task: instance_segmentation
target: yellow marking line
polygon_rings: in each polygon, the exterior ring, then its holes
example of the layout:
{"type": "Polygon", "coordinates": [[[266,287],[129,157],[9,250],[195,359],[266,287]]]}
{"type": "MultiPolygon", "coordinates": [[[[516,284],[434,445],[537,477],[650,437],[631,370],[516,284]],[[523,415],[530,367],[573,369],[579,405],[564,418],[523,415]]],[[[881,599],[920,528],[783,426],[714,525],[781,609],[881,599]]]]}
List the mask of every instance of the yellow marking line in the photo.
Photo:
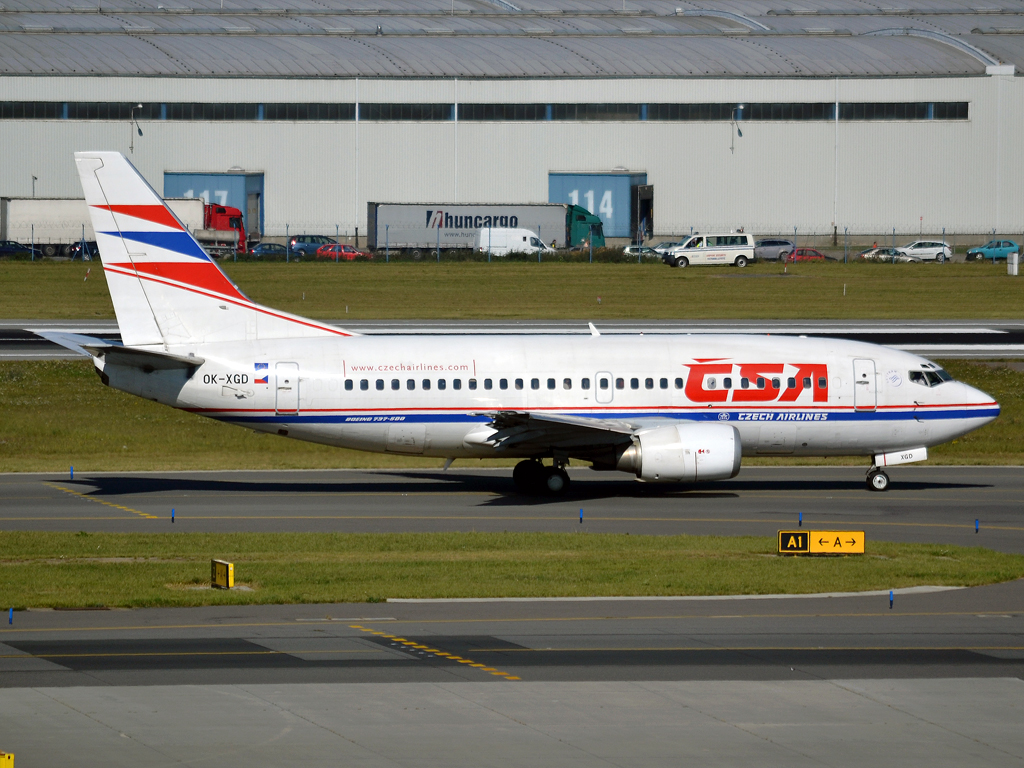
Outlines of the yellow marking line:
{"type": "MultiPolygon", "coordinates": [[[[630,621],[720,619],[795,618],[834,618],[899,617],[943,617],[970,616],[987,617],[1008,614],[1016,614],[1015,618],[1024,617],[1024,609],[1017,607],[1002,609],[937,612],[910,612],[887,610],[874,612],[822,613],[680,614],[626,616],[606,616],[462,619],[424,619],[390,620],[387,623],[423,624],[528,623],[630,621]]],[[[160,625],[128,625],[69,627],[0,628],[0,634],[11,633],[29,633],[189,629],[239,628],[254,627],[296,627],[295,621],[282,622],[238,622],[160,625]]],[[[385,637],[397,640],[396,636],[381,634],[385,637]]]]}
{"type": "Polygon", "coordinates": [[[58,485],[54,483],[46,483],[48,486],[74,496],[109,507],[119,509],[147,519],[159,519],[157,516],[118,504],[93,497],[88,496],[81,492],[58,485]]]}
{"type": "Polygon", "coordinates": [[[367,628],[361,625],[348,625],[353,629],[380,636],[388,637],[399,643],[411,648],[421,649],[436,656],[450,660],[456,661],[461,664],[465,664],[489,673],[494,676],[498,676],[508,680],[520,680],[521,678],[474,661],[444,652],[427,645],[423,645],[407,639],[400,638],[367,628]]]}

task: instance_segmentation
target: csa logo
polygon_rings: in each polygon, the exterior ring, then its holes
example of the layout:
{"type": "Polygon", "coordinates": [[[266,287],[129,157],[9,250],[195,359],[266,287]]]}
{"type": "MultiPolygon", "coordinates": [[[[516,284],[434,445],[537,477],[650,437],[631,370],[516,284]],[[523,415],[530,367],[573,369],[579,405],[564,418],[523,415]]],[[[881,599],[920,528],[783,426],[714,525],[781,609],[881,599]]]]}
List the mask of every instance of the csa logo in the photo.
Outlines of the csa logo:
{"type": "Polygon", "coordinates": [[[719,421],[729,421],[730,419],[730,414],[727,412],[721,412],[723,413],[719,413],[718,418],[719,421]]]}
{"type": "Polygon", "coordinates": [[[900,387],[903,381],[901,375],[895,370],[891,370],[887,372],[886,377],[890,384],[894,387],[900,387]]]}

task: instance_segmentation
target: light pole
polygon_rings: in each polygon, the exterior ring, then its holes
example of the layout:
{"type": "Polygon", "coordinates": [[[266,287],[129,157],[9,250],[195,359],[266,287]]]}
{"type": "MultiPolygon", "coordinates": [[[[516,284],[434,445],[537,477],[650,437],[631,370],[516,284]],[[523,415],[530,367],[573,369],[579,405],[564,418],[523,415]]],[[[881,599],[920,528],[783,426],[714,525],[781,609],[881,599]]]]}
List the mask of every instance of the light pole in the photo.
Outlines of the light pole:
{"type": "Polygon", "coordinates": [[[129,129],[130,135],[130,152],[134,154],[134,142],[135,132],[133,129],[137,130],[139,137],[144,136],[134,116],[136,110],[140,110],[144,107],[141,103],[131,108],[129,129]]]}
{"type": "Polygon", "coordinates": [[[732,109],[731,116],[731,126],[732,130],[731,135],[731,144],[730,149],[731,153],[734,153],[735,143],[736,136],[742,137],[742,132],[737,123],[738,119],[742,120],[742,112],[745,106],[744,104],[738,104],[732,109]],[[737,113],[739,113],[739,118],[737,118],[737,113]]]}
{"type": "Polygon", "coordinates": [[[35,198],[35,190],[36,182],[39,178],[33,175],[31,178],[32,178],[32,198],[35,198]]]}

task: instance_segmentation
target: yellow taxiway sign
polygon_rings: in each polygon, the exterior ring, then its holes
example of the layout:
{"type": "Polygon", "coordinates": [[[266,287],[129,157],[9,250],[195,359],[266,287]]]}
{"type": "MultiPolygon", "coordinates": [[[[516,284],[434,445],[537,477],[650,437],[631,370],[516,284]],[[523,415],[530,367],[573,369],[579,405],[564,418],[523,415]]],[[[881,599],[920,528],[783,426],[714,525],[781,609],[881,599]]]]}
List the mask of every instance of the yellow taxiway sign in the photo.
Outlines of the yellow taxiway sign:
{"type": "Polygon", "coordinates": [[[865,533],[861,531],[830,531],[792,530],[790,531],[779,531],[778,550],[780,554],[804,555],[813,554],[865,554],[865,533]]]}

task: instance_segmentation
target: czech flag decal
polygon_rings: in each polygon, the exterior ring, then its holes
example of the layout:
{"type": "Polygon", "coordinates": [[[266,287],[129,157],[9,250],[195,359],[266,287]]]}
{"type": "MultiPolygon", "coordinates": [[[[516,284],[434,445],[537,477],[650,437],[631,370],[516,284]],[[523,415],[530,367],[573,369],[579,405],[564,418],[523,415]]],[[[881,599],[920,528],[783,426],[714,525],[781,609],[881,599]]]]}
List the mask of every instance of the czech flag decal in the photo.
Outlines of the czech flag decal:
{"type": "Polygon", "coordinates": [[[268,363],[255,363],[256,378],[254,379],[254,383],[259,384],[268,384],[268,363]]]}

